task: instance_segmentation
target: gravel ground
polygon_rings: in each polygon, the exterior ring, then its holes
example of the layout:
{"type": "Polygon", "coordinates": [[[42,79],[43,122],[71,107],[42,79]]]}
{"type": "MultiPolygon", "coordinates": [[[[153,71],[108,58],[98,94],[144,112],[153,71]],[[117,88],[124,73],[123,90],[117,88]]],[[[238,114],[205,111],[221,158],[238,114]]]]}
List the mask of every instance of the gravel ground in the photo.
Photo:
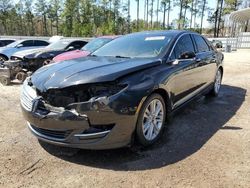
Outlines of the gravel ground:
{"type": "Polygon", "coordinates": [[[225,54],[225,71],[222,90],[218,98],[214,99],[202,98],[192,103],[178,113],[165,131],[163,138],[156,144],[148,149],[132,148],[125,148],[116,150],[100,151],[93,151],[73,149],[58,147],[40,142],[30,133],[22,116],[19,104],[20,85],[16,83],[8,87],[0,86],[0,160],[0,187],[110,187],[185,187],[250,187],[250,100],[249,96],[250,86],[250,50],[241,50],[237,52],[225,54]]]}

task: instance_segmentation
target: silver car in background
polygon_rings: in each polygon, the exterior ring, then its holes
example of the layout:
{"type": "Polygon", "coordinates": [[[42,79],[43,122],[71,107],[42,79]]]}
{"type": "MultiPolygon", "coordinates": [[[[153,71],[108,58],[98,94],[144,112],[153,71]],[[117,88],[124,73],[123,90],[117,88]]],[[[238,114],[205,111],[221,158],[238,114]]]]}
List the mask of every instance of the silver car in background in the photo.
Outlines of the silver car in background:
{"type": "Polygon", "coordinates": [[[6,61],[10,59],[11,55],[12,55],[17,52],[25,50],[38,48],[42,48],[50,44],[49,43],[49,42],[42,40],[34,40],[28,39],[30,40],[19,40],[8,45],[0,48],[0,62],[2,61],[6,61]]]}

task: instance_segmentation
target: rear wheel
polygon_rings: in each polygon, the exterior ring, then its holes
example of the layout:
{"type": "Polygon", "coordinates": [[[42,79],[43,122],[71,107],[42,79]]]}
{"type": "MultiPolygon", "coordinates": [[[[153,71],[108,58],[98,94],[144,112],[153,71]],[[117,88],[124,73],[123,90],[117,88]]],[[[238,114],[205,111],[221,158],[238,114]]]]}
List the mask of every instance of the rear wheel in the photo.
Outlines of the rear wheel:
{"type": "Polygon", "coordinates": [[[24,72],[18,72],[16,76],[16,79],[20,81],[22,84],[24,82],[27,77],[27,74],[24,72]]]}
{"type": "Polygon", "coordinates": [[[136,129],[136,133],[137,139],[141,145],[146,146],[152,145],[154,143],[159,139],[163,131],[164,123],[165,125],[166,113],[166,106],[164,100],[161,95],[155,93],[148,97],[144,103],[143,104],[138,117],[136,129]]]}
{"type": "Polygon", "coordinates": [[[222,77],[222,73],[221,69],[219,69],[216,74],[215,80],[214,83],[212,90],[208,93],[208,96],[217,97],[219,93],[221,87],[222,77]]]}

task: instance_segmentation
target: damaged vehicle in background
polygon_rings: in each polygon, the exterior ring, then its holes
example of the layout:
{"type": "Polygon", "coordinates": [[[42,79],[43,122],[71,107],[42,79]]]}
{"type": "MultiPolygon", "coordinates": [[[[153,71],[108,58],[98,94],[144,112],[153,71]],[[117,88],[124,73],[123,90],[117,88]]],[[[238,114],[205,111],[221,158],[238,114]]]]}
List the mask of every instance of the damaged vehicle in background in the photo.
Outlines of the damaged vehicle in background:
{"type": "Polygon", "coordinates": [[[23,82],[27,76],[32,74],[32,72],[33,72],[44,65],[49,64],[49,63],[55,56],[64,52],[82,48],[86,43],[87,45],[87,41],[82,40],[70,39],[62,39],[60,40],[55,42],[44,48],[40,49],[36,49],[26,50],[19,52],[16,53],[11,56],[10,61],[5,62],[0,65],[0,80],[3,85],[9,85],[11,80],[16,79],[20,81],[21,82],[23,82]]]}
{"type": "Polygon", "coordinates": [[[50,44],[46,41],[40,40],[34,40],[30,39],[28,40],[19,40],[15,42],[11,43],[5,47],[0,48],[0,80],[1,84],[5,85],[9,85],[11,81],[12,80],[16,78],[22,81],[25,79],[28,74],[27,70],[21,61],[17,61],[9,60],[11,55],[16,52],[21,51],[23,51],[29,49],[35,49],[42,48],[50,44]]]}
{"type": "Polygon", "coordinates": [[[109,42],[119,37],[120,36],[101,36],[103,37],[99,37],[92,40],[81,49],[63,53],[53,58],[53,62],[57,62],[74,59],[82,57],[85,57],[92,53],[109,42]]]}
{"type": "Polygon", "coordinates": [[[88,42],[84,40],[74,39],[61,39],[51,44],[45,48],[42,49],[28,50],[16,53],[11,56],[11,60],[20,60],[28,64],[29,68],[33,71],[34,71],[41,67],[41,66],[49,64],[52,59],[56,56],[65,52],[71,51],[75,50],[80,49],[88,43],[88,42]]]}
{"type": "Polygon", "coordinates": [[[219,92],[223,73],[222,54],[214,50],[205,38],[198,34],[186,31],[153,31],[151,32],[143,32],[126,35],[110,42],[87,57],[48,65],[41,68],[24,82],[21,97],[21,105],[24,117],[28,121],[28,126],[32,133],[40,140],[54,144],[71,147],[90,149],[107,149],[128,146],[135,140],[143,146],[148,146],[156,142],[162,135],[164,126],[167,126],[166,119],[182,106],[196,97],[202,94],[217,96],[219,92]]]}

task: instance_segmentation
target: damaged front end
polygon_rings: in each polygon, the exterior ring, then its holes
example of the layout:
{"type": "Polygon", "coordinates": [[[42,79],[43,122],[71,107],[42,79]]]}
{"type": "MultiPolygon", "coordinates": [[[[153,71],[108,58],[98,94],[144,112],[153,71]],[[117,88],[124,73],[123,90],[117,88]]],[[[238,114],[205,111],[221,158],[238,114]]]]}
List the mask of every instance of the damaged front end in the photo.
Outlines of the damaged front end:
{"type": "Polygon", "coordinates": [[[21,61],[25,69],[26,69],[31,72],[34,72],[35,71],[44,65],[43,62],[44,60],[40,58],[36,58],[33,53],[29,55],[20,57],[18,56],[11,56],[11,60],[16,61],[21,61]]]}
{"type": "Polygon", "coordinates": [[[114,82],[95,84],[90,84],[74,86],[59,89],[57,88],[41,92],[34,87],[28,78],[24,83],[21,96],[21,104],[25,118],[28,122],[30,130],[40,139],[57,144],[73,147],[96,149],[102,149],[113,148],[128,145],[131,139],[133,128],[129,127],[135,125],[135,119],[130,116],[135,114],[136,109],[130,108],[128,109],[128,105],[126,101],[122,100],[125,96],[127,85],[114,82]],[[125,123],[129,123],[127,127],[121,126],[125,123]]]}
{"type": "Polygon", "coordinates": [[[26,78],[28,76],[31,74],[26,68],[26,63],[22,62],[24,61],[16,60],[8,60],[10,61],[1,62],[0,65],[0,80],[3,85],[9,85],[11,80],[17,79],[18,80],[21,82],[23,82],[26,78]]]}

